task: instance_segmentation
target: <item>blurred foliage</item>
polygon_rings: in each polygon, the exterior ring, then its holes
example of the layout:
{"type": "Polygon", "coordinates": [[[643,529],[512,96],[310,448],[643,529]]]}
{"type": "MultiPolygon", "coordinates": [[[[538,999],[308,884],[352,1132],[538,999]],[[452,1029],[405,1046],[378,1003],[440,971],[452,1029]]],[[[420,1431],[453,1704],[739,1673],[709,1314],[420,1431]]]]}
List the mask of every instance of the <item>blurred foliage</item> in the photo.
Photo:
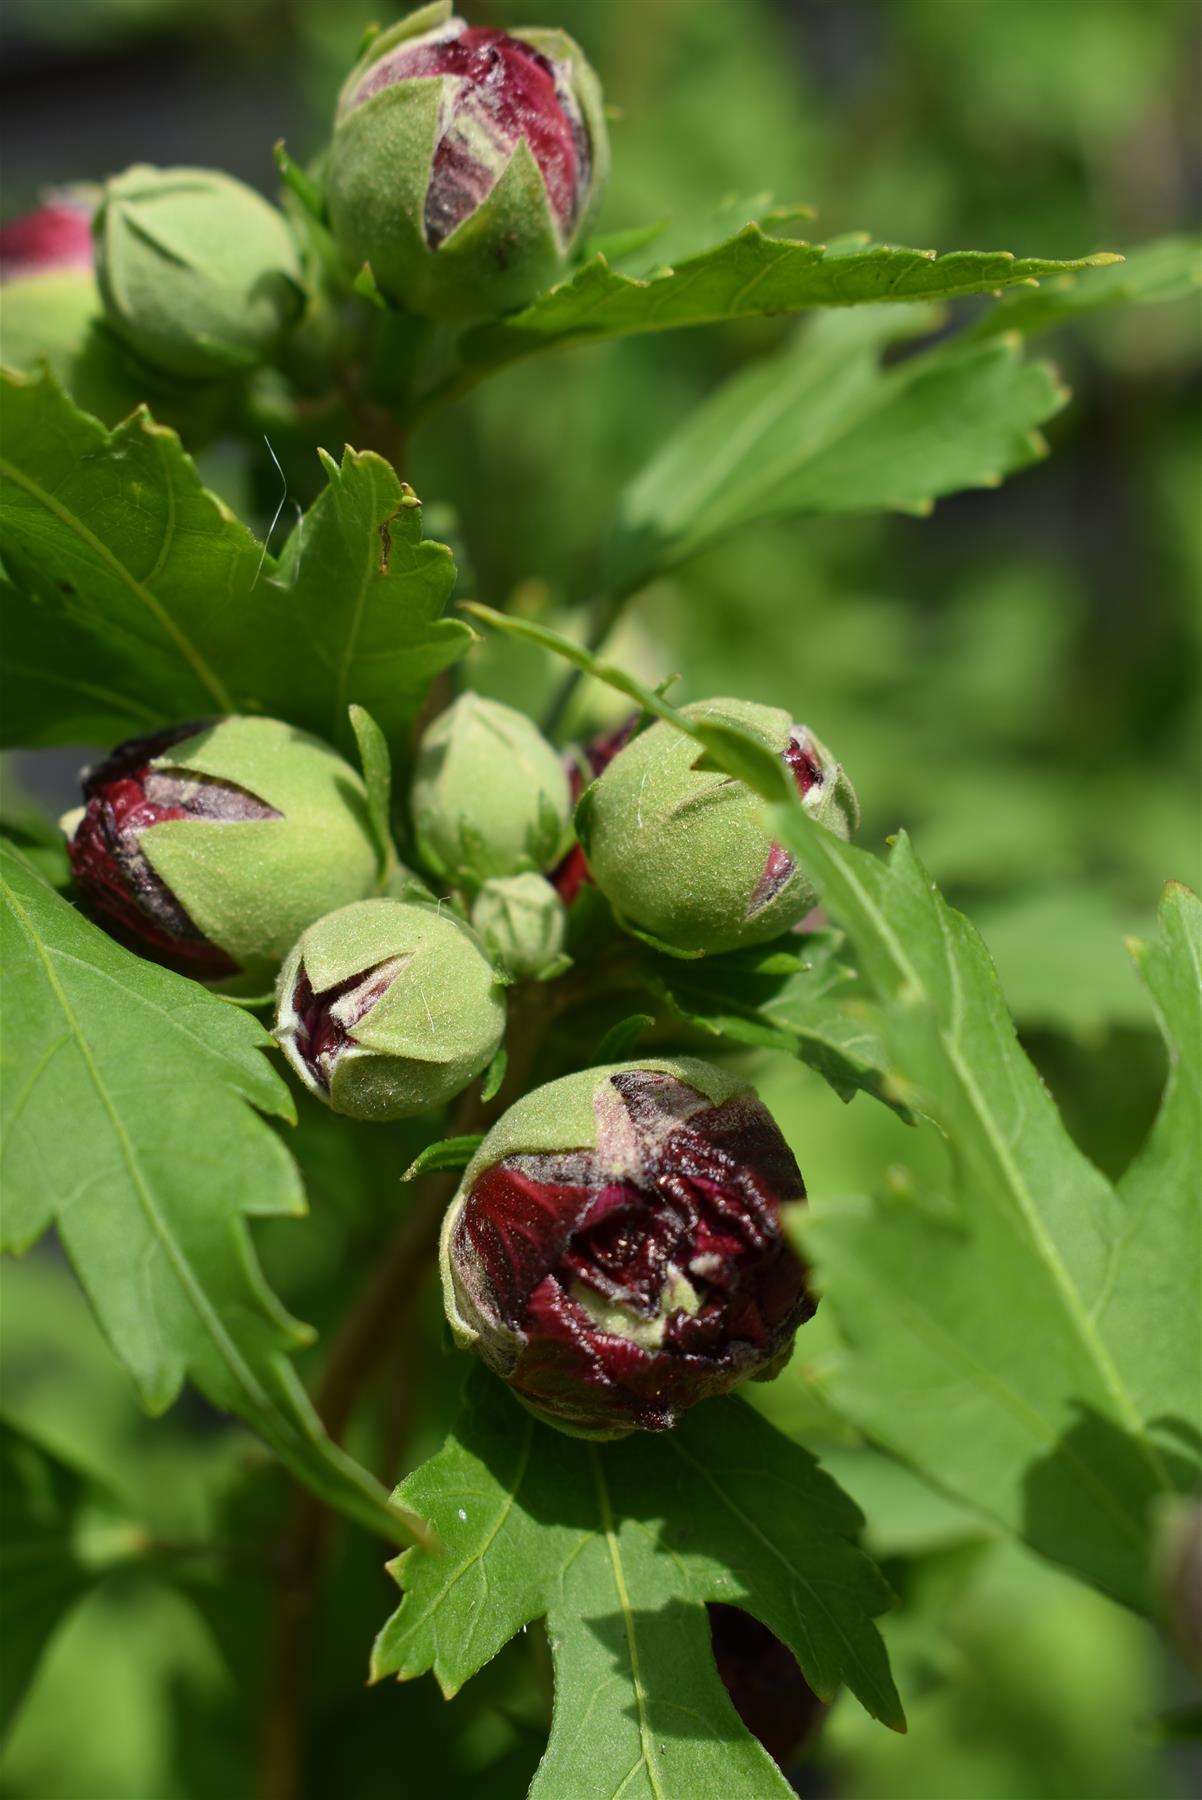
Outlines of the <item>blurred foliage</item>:
{"type": "MultiPolygon", "coordinates": [[[[1074,398],[1049,428],[1052,460],[991,492],[941,502],[930,520],[884,517],[771,524],[714,546],[640,598],[609,647],[647,679],[687,670],[673,697],[729,692],[789,706],[834,747],[857,781],[870,845],[904,824],[939,882],[980,921],[1029,1044],[1081,1145],[1111,1174],[1121,1171],[1156,1107],[1163,1055],[1120,939],[1145,929],[1166,876],[1198,883],[1200,480],[1197,299],[1081,320],[1045,342],[1074,398]]],[[[615,121],[615,174],[600,229],[708,212],[723,195],[764,191],[818,207],[812,237],[861,228],[889,241],[1058,255],[1125,249],[1183,225],[1200,185],[1196,133],[1199,13],[1182,0],[478,0],[473,22],[566,24],[604,72],[615,121]]],[[[248,1437],[194,1403],[153,1424],[144,1418],[61,1259],[45,1251],[5,1274],[5,1413],[113,1494],[146,1534],[142,1554],[105,1570],[55,1634],[0,1768],[4,1800],[223,1800],[252,1792],[268,1659],[258,1616],[268,1571],[238,1564],[240,1520],[285,1517],[287,1489],[248,1437]]],[[[983,1528],[843,1427],[806,1377],[835,1339],[821,1311],[783,1378],[754,1397],[776,1424],[816,1448],[868,1514],[868,1537],[901,1597],[886,1630],[911,1718],[907,1740],[882,1732],[853,1706],[838,1704],[801,1791],[861,1800],[1170,1800],[1187,1789],[1188,1764],[1155,1748],[1141,1721],[1177,1702],[1151,1630],[983,1528]]],[[[221,162],[268,187],[270,142],[285,129],[296,156],[314,153],[366,16],[342,0],[10,0],[10,210],[45,182],[99,176],[132,157],[221,162]]],[[[471,568],[478,597],[575,630],[595,592],[619,493],[690,409],[747,358],[783,344],[786,324],[757,322],[565,353],[506,371],[418,438],[408,475],[471,568]]],[[[532,1631],[445,1709],[429,1682],[364,1689],[368,1641],[394,1598],[373,1543],[361,1538],[341,1552],[324,1587],[309,1713],[307,1794],[366,1793],[383,1771],[404,1767],[408,1794],[521,1794],[546,1734],[546,1648],[532,1631]]],[[[301,1316],[332,1326],[403,1199],[395,1177],[421,1145],[409,1131],[356,1135],[349,1176],[330,1119],[305,1110],[299,1134],[313,1207],[309,1224],[255,1232],[273,1285],[301,1316]]],[[[864,1191],[896,1164],[920,1190],[940,1173],[932,1142],[862,1096],[849,1107],[790,1059],[763,1057],[755,1074],[816,1195],[864,1191]]],[[[529,651],[494,638],[471,654],[469,679],[514,703],[538,707],[560,680],[529,651]]],[[[266,524],[280,495],[270,462],[218,448],[205,476],[266,524]]],[[[414,1460],[436,1444],[455,1377],[430,1310],[414,1460]]],[[[576,729],[612,714],[613,698],[584,689],[570,719],[576,729]]],[[[360,1430],[397,1436],[388,1393],[360,1430]]]]}

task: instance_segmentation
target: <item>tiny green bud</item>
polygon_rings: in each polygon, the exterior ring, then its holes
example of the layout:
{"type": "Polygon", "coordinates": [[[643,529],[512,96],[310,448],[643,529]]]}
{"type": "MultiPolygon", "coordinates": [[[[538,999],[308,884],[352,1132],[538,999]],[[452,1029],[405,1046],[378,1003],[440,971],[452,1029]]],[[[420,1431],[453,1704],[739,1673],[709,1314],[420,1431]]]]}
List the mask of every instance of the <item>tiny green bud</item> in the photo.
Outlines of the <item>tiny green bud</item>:
{"type": "Polygon", "coordinates": [[[531,872],[484,882],[472,909],[472,924],[490,953],[516,981],[536,979],[550,968],[562,954],[566,922],[565,908],[554,888],[543,876],[531,872]]]}
{"type": "Polygon", "coordinates": [[[327,174],[327,198],[334,235],[354,263],[368,262],[381,291],[412,311],[437,317],[487,316],[519,307],[560,277],[597,205],[608,168],[608,145],[599,84],[578,46],[562,30],[534,28],[508,32],[468,25],[452,16],[450,0],[434,0],[374,39],[342,89],[327,174]]]}
{"type": "Polygon", "coordinates": [[[439,1106],[457,1095],[492,1061],[503,1039],[506,1013],[503,988],[474,934],[449,912],[426,904],[378,898],[344,907],[317,922],[303,934],[280,973],[275,1034],[287,1058],[304,1084],[338,1114],[378,1121],[408,1117],[439,1106]]]}
{"type": "Polygon", "coordinates": [[[356,772],[323,742],[278,720],[237,716],[178,727],[120,745],[84,777],[84,807],[63,820],[76,885],[104,926],[144,955],[231,991],[253,994],[268,989],[301,931],[328,910],[370,893],[381,876],[380,855],[371,834],[365,786],[356,772]]]}
{"type": "MultiPolygon", "coordinates": [[[[625,927],[685,956],[718,952],[768,940],[792,928],[817,901],[815,890],[785,850],[770,837],[760,800],[742,781],[704,765],[705,757],[696,741],[663,720],[625,746],[581,799],[576,823],[591,874],[625,927]]],[[[683,708],[685,716],[735,724],[780,755],[791,770],[807,811],[837,835],[847,839],[859,818],[852,786],[827,749],[783,710],[732,699],[714,699],[683,708]]]]}
{"type": "Polygon", "coordinates": [[[523,713],[468,691],[434,720],[420,742],[411,797],[412,815],[418,852],[429,870],[442,880],[473,893],[483,880],[526,872],[542,872],[554,862],[567,842],[570,805],[568,780],[559,755],[523,713]]]}
{"type": "Polygon", "coordinates": [[[190,168],[161,169],[137,164],[108,182],[96,221],[98,280],[111,329],[149,364],[184,379],[210,380],[231,377],[258,367],[274,350],[303,310],[304,294],[297,250],[283,215],[249,186],[218,171],[190,168]]]}

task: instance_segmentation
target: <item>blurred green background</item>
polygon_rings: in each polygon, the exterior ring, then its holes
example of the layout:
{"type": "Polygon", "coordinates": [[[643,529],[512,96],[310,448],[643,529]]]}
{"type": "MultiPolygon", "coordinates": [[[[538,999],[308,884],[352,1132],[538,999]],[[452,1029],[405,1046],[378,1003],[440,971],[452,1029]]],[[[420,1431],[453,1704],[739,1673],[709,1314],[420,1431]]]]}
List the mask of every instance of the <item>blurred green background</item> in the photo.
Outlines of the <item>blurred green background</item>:
{"type": "MultiPolygon", "coordinates": [[[[869,845],[905,825],[941,884],[986,932],[1025,1040],[1084,1148],[1109,1172],[1121,1170],[1151,1120],[1164,1072],[1160,1045],[1121,940],[1148,928],[1163,879],[1198,880],[1200,498],[1198,304],[1187,301],[1104,315],[1035,347],[1054,360],[1074,397],[1047,430],[1052,456],[1002,487],[941,502],[930,520],[878,517],[766,526],[717,547],[639,598],[610,649],[652,679],[680,670],[680,699],[730,692],[787,706],[836,749],[857,782],[869,845]]],[[[470,3],[473,23],[560,23],[581,37],[614,105],[615,172],[601,229],[709,211],[722,197],[763,192],[817,206],[814,237],[860,228],[890,242],[1059,256],[1130,247],[1188,224],[1202,193],[1198,130],[1199,10],[1187,0],[557,0],[532,5],[470,3]]],[[[818,1445],[862,1506],[901,1603],[885,1625],[912,1721],[908,1739],[893,1738],[840,1701],[798,1791],[841,1800],[1171,1800],[1199,1774],[1185,1750],[1165,1748],[1156,1719],[1190,1698],[1150,1629],[1011,1546],[843,1432],[811,1397],[806,1369],[823,1354],[821,1313],[785,1377],[762,1394],[769,1416],[818,1445]]],[[[218,163],[270,191],[274,138],[303,158],[319,150],[335,92],[369,16],[339,0],[10,0],[4,26],[5,214],[23,210],[46,184],[101,177],[131,161],[218,163]]],[[[408,475],[467,568],[465,592],[563,624],[593,599],[618,494],[677,423],[730,369],[782,341],[790,322],[757,321],[573,352],[513,367],[418,438],[408,475]]],[[[232,1595],[208,1560],[165,1559],[107,1573],[58,1636],[0,1767],[0,1794],[15,1800],[208,1800],[253,1793],[264,1656],[252,1577],[232,1595]]],[[[237,1532],[240,1509],[281,1510],[287,1502],[243,1437],[183,1408],[155,1427],[141,1420],[62,1264],[44,1257],[5,1273],[6,1408],[85,1459],[173,1544],[237,1532]]],[[[538,1752],[544,1694],[536,1647],[514,1646],[448,1710],[430,1685],[364,1691],[367,1643],[391,1602],[372,1545],[351,1546],[325,1599],[306,1792],[521,1793],[538,1752]]],[[[258,1232],[269,1274],[293,1311],[320,1324],[339,1310],[338,1270],[378,1239],[395,1203],[384,1167],[404,1149],[385,1133],[362,1162],[362,1200],[348,1206],[326,1126],[311,1121],[314,1218],[258,1232]]],[[[933,1149],[864,1097],[845,1109],[815,1076],[767,1058],[756,1075],[817,1197],[877,1185],[895,1164],[933,1179],[933,1149]]],[[[493,642],[474,653],[466,678],[516,703],[540,705],[556,678],[528,650],[493,642]]],[[[206,477],[265,527],[263,466],[221,447],[205,456],[206,477]]],[[[30,759],[26,775],[52,805],[68,805],[79,752],[30,759]]],[[[432,1352],[429,1449],[451,1370],[432,1352]]],[[[610,699],[583,691],[576,726],[605,718],[610,699]]]]}

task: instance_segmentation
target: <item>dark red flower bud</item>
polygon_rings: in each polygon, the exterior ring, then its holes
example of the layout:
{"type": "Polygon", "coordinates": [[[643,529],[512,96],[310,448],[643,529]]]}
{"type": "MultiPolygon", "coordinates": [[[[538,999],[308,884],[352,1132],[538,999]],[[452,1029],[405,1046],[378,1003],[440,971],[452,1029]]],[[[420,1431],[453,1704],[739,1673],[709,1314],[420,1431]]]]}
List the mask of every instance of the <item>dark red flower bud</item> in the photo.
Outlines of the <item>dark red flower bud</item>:
{"type": "Polygon", "coordinates": [[[214,722],[184,724],[124,743],[84,776],[84,807],[63,820],[76,885],[102,923],[131,947],[166,966],[209,982],[240,978],[249,993],[269,984],[299,934],[321,914],[370,892],[379,875],[379,854],[370,831],[364,786],[354,771],[323,743],[277,720],[233,717],[214,722]]]}
{"type": "Polygon", "coordinates": [[[37,210],[0,225],[0,282],[37,274],[72,269],[91,271],[94,261],[91,207],[69,198],[55,196],[37,210]]]}
{"type": "Polygon", "coordinates": [[[740,1608],[714,1602],[708,1606],[712,1645],[718,1672],[743,1723],[785,1771],[798,1762],[825,1720],[829,1708],[808,1685],[791,1651],[766,1626],[740,1608]]]}
{"type": "Polygon", "coordinates": [[[451,35],[404,43],[371,65],[349,103],[353,106],[399,81],[440,76],[456,78],[443,119],[425,202],[425,227],[428,244],[436,247],[487,198],[520,140],[525,139],[541,172],[553,212],[565,238],[570,237],[590,181],[591,148],[583,117],[565,74],[530,44],[495,29],[476,27],[451,35]]]}
{"type": "Polygon", "coordinates": [[[804,1186],[789,1148],[759,1098],[736,1079],[701,1062],[683,1059],[588,1070],[550,1084],[515,1104],[486,1138],[468,1170],[444,1228],[444,1288],[452,1326],[536,1413],[577,1434],[606,1437],[671,1428],[682,1409],[752,1378],[770,1378],[784,1364],[797,1326],[815,1310],[803,1265],[782,1230],[781,1205],[804,1199],[804,1186]]]}
{"type": "Polygon", "coordinates": [[[408,309],[438,317],[482,316],[519,307],[563,272],[599,199],[609,159],[600,88],[576,44],[559,30],[534,28],[515,36],[497,29],[469,26],[452,15],[450,0],[434,0],[372,41],[342,90],[327,171],[327,198],[334,235],[352,263],[369,262],[380,289],[408,309]]]}

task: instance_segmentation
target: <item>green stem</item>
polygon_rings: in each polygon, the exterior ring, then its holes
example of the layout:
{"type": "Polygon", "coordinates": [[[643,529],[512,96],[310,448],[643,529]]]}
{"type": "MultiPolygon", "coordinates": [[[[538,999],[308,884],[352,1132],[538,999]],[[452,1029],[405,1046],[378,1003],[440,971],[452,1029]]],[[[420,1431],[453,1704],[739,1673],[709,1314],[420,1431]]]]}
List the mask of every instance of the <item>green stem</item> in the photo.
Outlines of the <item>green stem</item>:
{"type": "MultiPolygon", "coordinates": [[[[627,603],[638,590],[626,588],[604,596],[597,605],[585,645],[591,656],[599,653],[615,628],[627,603]]],[[[578,666],[571,666],[555,693],[542,719],[542,731],[548,737],[553,737],[561,725],[568,708],[586,672],[578,666]]]]}

